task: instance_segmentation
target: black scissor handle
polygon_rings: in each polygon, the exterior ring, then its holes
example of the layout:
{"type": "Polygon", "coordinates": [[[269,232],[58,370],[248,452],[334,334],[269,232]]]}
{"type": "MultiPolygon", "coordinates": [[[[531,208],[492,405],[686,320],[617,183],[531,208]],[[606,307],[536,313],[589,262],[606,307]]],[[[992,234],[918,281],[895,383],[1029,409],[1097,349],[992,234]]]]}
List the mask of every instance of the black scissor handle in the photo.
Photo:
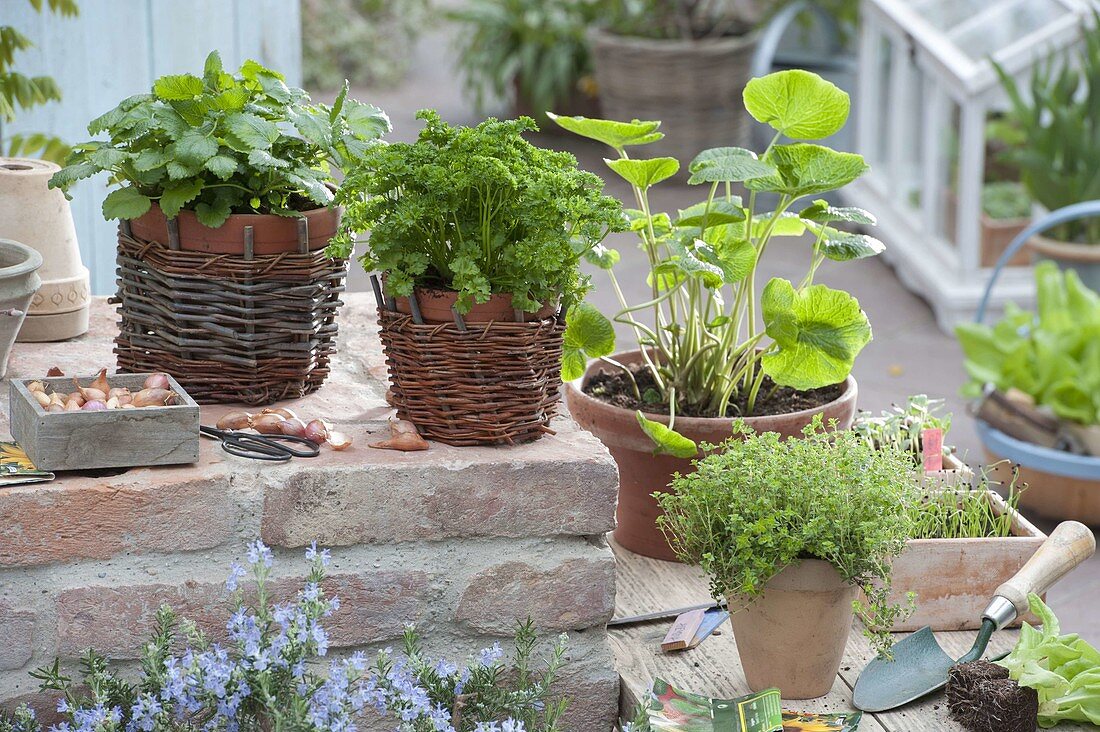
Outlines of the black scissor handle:
{"type": "Polygon", "coordinates": [[[281,462],[287,461],[294,457],[309,458],[318,456],[320,452],[319,447],[306,438],[289,435],[267,435],[253,434],[237,431],[227,431],[200,425],[200,433],[220,440],[224,451],[233,455],[251,459],[281,462]],[[292,447],[292,445],[303,445],[304,449],[292,447]]]}
{"type": "Polygon", "coordinates": [[[276,443],[275,447],[287,453],[292,457],[307,458],[317,457],[320,453],[320,447],[306,438],[292,435],[264,435],[254,436],[245,434],[244,436],[254,440],[270,443],[276,443]],[[303,445],[303,449],[297,449],[291,445],[303,445]]]}

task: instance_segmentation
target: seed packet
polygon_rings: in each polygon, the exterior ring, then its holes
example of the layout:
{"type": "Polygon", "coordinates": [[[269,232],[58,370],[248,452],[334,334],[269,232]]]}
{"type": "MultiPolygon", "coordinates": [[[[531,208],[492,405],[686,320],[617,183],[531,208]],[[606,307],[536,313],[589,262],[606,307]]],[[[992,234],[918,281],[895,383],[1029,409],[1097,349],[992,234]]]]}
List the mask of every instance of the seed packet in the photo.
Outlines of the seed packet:
{"type": "Polygon", "coordinates": [[[780,689],[773,689],[734,699],[714,699],[677,689],[661,679],[655,679],[646,710],[650,729],[654,732],[853,732],[857,731],[862,712],[815,714],[781,711],[780,689]]]}
{"type": "Polygon", "coordinates": [[[51,481],[54,477],[54,473],[38,470],[19,445],[13,442],[0,442],[0,487],[10,485],[51,481]]]}

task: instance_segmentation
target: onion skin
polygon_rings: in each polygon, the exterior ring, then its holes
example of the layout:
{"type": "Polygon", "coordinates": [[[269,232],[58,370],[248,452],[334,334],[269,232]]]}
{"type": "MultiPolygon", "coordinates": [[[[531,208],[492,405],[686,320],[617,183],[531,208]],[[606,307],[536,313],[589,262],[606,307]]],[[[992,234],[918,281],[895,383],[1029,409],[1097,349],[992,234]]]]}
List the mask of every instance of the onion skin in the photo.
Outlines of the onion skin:
{"type": "Polygon", "coordinates": [[[240,430],[252,427],[252,415],[243,411],[229,412],[217,421],[216,427],[221,430],[240,430]]]}
{"type": "Polygon", "coordinates": [[[252,420],[252,428],[262,434],[284,434],[280,426],[284,419],[281,415],[275,414],[261,414],[256,416],[252,420]]]}
{"type": "Polygon", "coordinates": [[[330,446],[333,449],[337,451],[342,451],[351,446],[352,442],[351,437],[339,432],[330,432],[327,441],[330,446]]]}
{"type": "Polygon", "coordinates": [[[143,390],[157,388],[166,390],[170,389],[170,385],[167,374],[163,373],[154,373],[146,378],[143,385],[143,390]]]}
{"type": "Polygon", "coordinates": [[[85,402],[85,403],[81,409],[83,411],[102,411],[108,409],[106,403],[100,400],[93,399],[85,402]]]}
{"type": "Polygon", "coordinates": [[[368,444],[373,448],[403,451],[420,451],[429,449],[430,445],[419,433],[416,427],[412,422],[405,420],[390,420],[391,438],[368,444]]]}
{"type": "Polygon", "coordinates": [[[172,404],[176,398],[176,394],[170,390],[159,388],[145,388],[132,395],[132,399],[131,403],[136,407],[161,406],[166,406],[172,404]]]}
{"type": "Polygon", "coordinates": [[[53,365],[47,372],[47,377],[60,377],[64,376],[63,371],[58,367],[53,365]]]}
{"type": "Polygon", "coordinates": [[[264,408],[260,414],[272,414],[279,415],[285,419],[298,419],[297,415],[291,410],[284,408],[264,408]]]}
{"type": "Polygon", "coordinates": [[[107,368],[105,368],[100,370],[90,387],[101,392],[106,396],[108,396],[111,389],[106,377],[107,368]]]}

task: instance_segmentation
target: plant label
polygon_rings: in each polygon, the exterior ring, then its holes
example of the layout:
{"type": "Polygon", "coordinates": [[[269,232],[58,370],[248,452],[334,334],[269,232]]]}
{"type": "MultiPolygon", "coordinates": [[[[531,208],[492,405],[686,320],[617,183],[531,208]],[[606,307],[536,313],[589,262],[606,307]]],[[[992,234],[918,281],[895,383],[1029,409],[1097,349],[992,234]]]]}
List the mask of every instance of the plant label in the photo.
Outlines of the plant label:
{"type": "Polygon", "coordinates": [[[661,644],[661,649],[665,652],[684,649],[689,646],[704,619],[705,609],[697,609],[679,615],[670,628],[661,644]]]}
{"type": "Polygon", "coordinates": [[[930,472],[941,471],[943,468],[943,432],[941,428],[934,428],[922,430],[921,435],[923,455],[923,468],[925,472],[930,472]]]}

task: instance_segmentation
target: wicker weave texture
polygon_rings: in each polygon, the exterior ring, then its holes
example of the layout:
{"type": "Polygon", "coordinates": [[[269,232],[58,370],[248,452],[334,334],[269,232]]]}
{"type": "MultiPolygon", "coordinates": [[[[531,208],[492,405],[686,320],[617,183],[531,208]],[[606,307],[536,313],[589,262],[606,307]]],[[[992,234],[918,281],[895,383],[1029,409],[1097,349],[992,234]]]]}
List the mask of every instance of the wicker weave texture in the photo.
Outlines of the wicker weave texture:
{"type": "Polygon", "coordinates": [[[454,324],[415,324],[410,316],[380,309],[381,338],[388,365],[391,386],[389,398],[399,417],[415,423],[426,438],[457,446],[516,444],[534,440],[553,432],[549,426],[560,397],[560,378],[564,325],[553,319],[523,323],[499,322],[467,325],[464,333],[454,324]]]}
{"type": "Polygon", "coordinates": [[[595,70],[603,117],[616,120],[661,120],[665,139],[646,146],[646,156],[672,156],[681,161],[684,173],[689,162],[702,150],[720,146],[743,145],[747,142],[751,121],[743,107],[742,92],[749,78],[752,59],[756,46],[756,36],[686,41],[675,41],[628,37],[597,30],[591,34],[595,70]]]}
{"type": "Polygon", "coordinates": [[[336,317],[347,269],[346,260],[331,260],[322,251],[252,257],[173,250],[154,242],[139,240],[120,231],[117,267],[120,331],[115,348],[119,370],[134,372],[163,371],[172,374],[199,403],[243,402],[254,406],[303,396],[319,389],[328,374],[330,355],[335,351],[337,331],[336,317]]]}

